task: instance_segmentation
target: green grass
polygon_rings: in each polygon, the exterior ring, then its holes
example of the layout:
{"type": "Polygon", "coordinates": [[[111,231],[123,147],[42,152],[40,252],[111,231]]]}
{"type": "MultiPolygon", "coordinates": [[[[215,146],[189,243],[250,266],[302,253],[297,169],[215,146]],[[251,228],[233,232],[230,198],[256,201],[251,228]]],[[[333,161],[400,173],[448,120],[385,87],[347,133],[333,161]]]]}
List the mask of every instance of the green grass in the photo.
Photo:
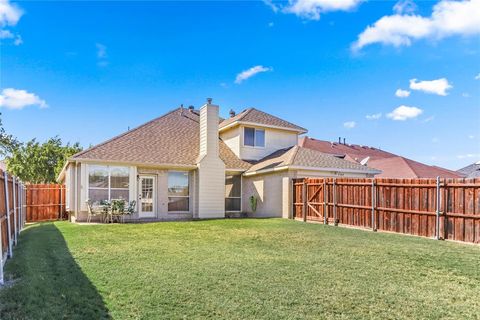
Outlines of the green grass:
{"type": "Polygon", "coordinates": [[[15,280],[12,285],[0,290],[0,319],[143,319],[168,318],[286,319],[321,318],[354,319],[366,318],[391,319],[427,318],[432,319],[478,319],[480,314],[480,247],[419,238],[318,225],[277,219],[267,220],[253,220],[246,219],[192,222],[110,225],[79,225],[62,222],[32,225],[22,232],[14,257],[6,266],[6,277],[15,280]]]}

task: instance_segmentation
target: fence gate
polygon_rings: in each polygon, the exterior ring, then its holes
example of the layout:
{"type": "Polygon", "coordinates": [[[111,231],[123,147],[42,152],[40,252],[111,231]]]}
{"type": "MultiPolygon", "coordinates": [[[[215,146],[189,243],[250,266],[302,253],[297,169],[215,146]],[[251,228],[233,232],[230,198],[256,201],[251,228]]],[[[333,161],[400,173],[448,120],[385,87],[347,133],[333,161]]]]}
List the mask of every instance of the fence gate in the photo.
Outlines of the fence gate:
{"type": "Polygon", "coordinates": [[[480,178],[472,179],[418,179],[362,178],[303,178],[293,180],[293,217],[298,220],[321,222],[326,224],[345,225],[368,229],[401,233],[440,239],[448,239],[476,243],[480,243],[480,178]]]}
{"type": "Polygon", "coordinates": [[[52,220],[62,220],[65,216],[66,211],[65,202],[65,186],[58,184],[31,184],[26,186],[26,218],[27,222],[45,221],[52,220]]]}

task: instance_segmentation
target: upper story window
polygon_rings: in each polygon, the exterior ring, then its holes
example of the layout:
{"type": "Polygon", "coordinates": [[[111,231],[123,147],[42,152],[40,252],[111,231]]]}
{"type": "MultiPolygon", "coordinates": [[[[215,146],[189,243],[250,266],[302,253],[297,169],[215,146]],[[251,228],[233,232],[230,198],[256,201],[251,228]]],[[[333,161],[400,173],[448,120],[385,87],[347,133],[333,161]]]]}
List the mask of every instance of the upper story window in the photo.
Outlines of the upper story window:
{"type": "Polygon", "coordinates": [[[103,201],[120,200],[124,200],[129,201],[129,167],[90,165],[88,167],[88,199],[94,204],[98,204],[103,201]]]}
{"type": "Polygon", "coordinates": [[[261,129],[258,129],[246,127],[244,129],[244,145],[246,146],[259,147],[265,147],[265,130],[261,129]]]}

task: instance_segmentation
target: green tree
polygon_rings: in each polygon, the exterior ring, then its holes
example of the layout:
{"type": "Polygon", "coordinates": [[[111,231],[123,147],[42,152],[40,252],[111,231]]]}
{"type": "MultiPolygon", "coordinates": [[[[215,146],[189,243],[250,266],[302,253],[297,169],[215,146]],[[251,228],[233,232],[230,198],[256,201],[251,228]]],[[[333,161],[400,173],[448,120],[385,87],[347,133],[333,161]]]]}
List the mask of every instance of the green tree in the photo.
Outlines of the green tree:
{"type": "Polygon", "coordinates": [[[20,178],[22,181],[30,183],[55,183],[56,179],[67,159],[74,154],[83,150],[78,143],[72,144],[68,143],[64,145],[59,137],[54,137],[43,143],[39,143],[34,139],[25,143],[21,144],[14,148],[6,158],[7,170],[12,174],[20,178]]]}
{"type": "Polygon", "coordinates": [[[0,115],[0,156],[5,157],[18,147],[21,144],[11,135],[6,133],[4,128],[3,125],[1,117],[1,112],[0,115]]]}

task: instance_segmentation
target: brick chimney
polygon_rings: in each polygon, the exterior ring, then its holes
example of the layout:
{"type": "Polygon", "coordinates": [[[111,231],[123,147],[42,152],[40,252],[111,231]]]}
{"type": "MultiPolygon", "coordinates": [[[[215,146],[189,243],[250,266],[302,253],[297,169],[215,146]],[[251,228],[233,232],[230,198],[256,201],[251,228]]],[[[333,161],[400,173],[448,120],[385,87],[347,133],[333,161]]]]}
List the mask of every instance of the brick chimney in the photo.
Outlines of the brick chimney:
{"type": "Polygon", "coordinates": [[[208,98],[206,104],[200,108],[200,148],[199,157],[197,161],[198,173],[198,218],[221,218],[225,217],[225,165],[219,156],[219,136],[218,132],[219,120],[219,107],[212,104],[212,99],[208,98]]]}

